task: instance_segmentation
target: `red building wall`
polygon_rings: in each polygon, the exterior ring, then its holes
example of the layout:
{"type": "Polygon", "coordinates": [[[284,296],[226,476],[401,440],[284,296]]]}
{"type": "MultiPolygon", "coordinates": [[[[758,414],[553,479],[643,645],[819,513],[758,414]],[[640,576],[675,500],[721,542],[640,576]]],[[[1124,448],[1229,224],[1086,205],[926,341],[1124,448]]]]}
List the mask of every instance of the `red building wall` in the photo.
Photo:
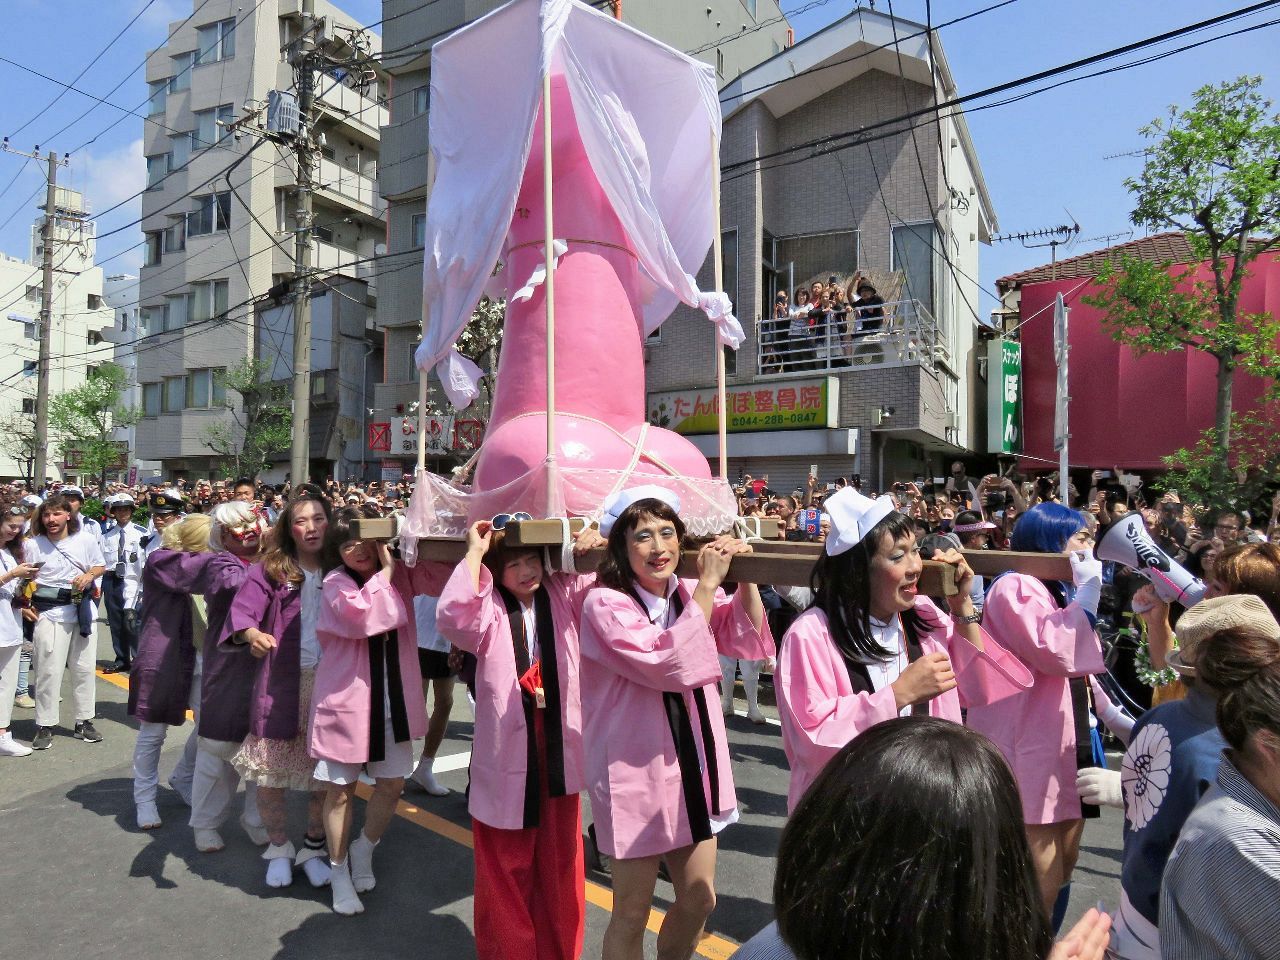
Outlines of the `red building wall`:
{"type": "MultiPolygon", "coordinates": [[[[1113,340],[1102,325],[1100,311],[1083,303],[1082,298],[1098,291],[1091,281],[1078,278],[1031,283],[1023,286],[1021,303],[1024,393],[1023,412],[1026,456],[1057,464],[1057,455],[1053,448],[1053,419],[1056,371],[1053,354],[1053,301],[1060,291],[1070,307],[1069,326],[1070,463],[1097,468],[1163,469],[1162,458],[1180,447],[1193,445],[1202,431],[1213,425],[1216,393],[1216,360],[1195,350],[1139,357],[1113,340]]],[[[1242,289],[1241,312],[1280,314],[1280,255],[1265,255],[1254,263],[1242,289]]],[[[1257,379],[1237,370],[1234,381],[1234,410],[1257,410],[1265,386],[1257,379]]],[[[1025,465],[1029,470],[1049,466],[1032,458],[1025,465]]]]}

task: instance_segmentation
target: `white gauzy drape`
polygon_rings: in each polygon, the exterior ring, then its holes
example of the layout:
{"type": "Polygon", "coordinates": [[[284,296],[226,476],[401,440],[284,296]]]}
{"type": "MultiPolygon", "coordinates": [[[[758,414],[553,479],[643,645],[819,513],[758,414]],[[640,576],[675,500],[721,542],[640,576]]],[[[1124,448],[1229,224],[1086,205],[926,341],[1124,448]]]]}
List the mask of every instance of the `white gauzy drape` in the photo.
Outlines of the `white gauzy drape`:
{"type": "Polygon", "coordinates": [[[641,268],[644,333],[658,328],[679,301],[704,311],[715,324],[720,341],[736,349],[745,337],[725,293],[699,291],[695,277],[710,249],[718,218],[712,204],[712,177],[717,175],[721,117],[713,69],[575,0],[514,0],[436,45],[432,51],[430,137],[435,173],[427,215],[423,289],[425,335],[415,357],[420,371],[436,370],[454,407],[464,408],[478,395],[479,370],[454,347],[503,249],[535,131],[543,77],[548,71],[565,76],[587,156],[635,251],[641,268]]]}

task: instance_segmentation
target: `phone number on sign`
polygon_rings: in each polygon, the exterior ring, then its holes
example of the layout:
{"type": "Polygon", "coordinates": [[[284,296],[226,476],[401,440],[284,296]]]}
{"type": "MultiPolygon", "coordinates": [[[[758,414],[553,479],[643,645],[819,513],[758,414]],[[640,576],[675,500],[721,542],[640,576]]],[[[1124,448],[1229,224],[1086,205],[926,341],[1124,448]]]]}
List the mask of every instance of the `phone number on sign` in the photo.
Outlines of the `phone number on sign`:
{"type": "Polygon", "coordinates": [[[730,421],[736,426],[753,427],[761,427],[804,424],[817,424],[820,415],[814,411],[785,414],[757,414],[746,417],[729,417],[730,421]]]}

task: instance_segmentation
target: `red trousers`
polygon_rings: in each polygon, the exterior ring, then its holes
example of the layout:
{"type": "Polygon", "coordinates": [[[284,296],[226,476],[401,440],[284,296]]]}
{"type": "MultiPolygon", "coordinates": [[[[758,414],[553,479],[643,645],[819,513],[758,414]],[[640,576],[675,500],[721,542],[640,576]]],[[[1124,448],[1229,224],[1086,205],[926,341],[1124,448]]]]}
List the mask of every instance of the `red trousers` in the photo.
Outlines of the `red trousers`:
{"type": "Polygon", "coordinates": [[[583,947],[585,919],[585,896],[583,851],[579,795],[549,798],[545,774],[545,749],[540,721],[537,725],[542,776],[539,826],[525,829],[500,829],[473,820],[475,873],[474,930],[478,960],[577,960],[583,947]]]}

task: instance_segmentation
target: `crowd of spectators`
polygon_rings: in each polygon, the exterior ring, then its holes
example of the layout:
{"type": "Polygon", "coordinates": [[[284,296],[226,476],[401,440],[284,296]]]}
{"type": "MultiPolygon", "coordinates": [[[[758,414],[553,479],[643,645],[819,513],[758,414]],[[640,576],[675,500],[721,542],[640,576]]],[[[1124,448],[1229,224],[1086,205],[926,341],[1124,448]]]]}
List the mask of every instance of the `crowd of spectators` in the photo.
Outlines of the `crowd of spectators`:
{"type": "Polygon", "coordinates": [[[807,287],[798,288],[793,299],[787,290],[779,290],[776,296],[772,318],[762,333],[761,373],[786,373],[850,365],[855,344],[861,339],[881,332],[886,322],[885,302],[869,279],[856,272],[846,283],[833,273],[825,282],[816,279],[807,287]]]}

